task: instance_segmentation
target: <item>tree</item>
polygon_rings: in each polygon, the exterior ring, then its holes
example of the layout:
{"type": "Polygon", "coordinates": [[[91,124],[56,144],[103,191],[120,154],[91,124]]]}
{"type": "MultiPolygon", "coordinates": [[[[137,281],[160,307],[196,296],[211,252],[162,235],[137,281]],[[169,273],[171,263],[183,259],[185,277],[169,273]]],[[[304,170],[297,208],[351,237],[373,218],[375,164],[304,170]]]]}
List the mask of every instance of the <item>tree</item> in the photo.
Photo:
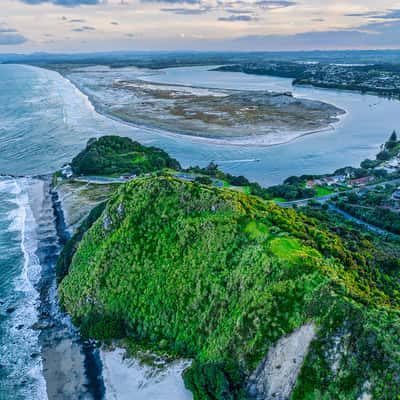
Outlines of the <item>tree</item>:
{"type": "Polygon", "coordinates": [[[391,158],[390,153],[386,150],[382,150],[384,151],[379,152],[376,157],[378,161],[379,160],[382,161],[386,161],[390,159],[391,158]]]}
{"type": "Polygon", "coordinates": [[[195,182],[197,182],[201,184],[207,185],[211,185],[212,184],[212,180],[207,176],[200,176],[195,178],[195,182]]]}
{"type": "Polygon", "coordinates": [[[233,185],[236,186],[244,186],[249,185],[250,181],[249,183],[248,179],[243,176],[232,176],[229,182],[233,185]]]}
{"type": "Polygon", "coordinates": [[[380,164],[380,162],[379,160],[375,160],[365,159],[365,160],[361,162],[360,166],[364,169],[370,169],[374,168],[380,164]]]}
{"type": "Polygon", "coordinates": [[[385,147],[386,149],[390,150],[394,148],[397,144],[398,140],[396,131],[393,131],[388,141],[386,142],[385,147]]]}
{"type": "Polygon", "coordinates": [[[208,174],[212,176],[214,176],[218,170],[218,165],[212,161],[213,162],[210,162],[206,168],[208,174]]]}

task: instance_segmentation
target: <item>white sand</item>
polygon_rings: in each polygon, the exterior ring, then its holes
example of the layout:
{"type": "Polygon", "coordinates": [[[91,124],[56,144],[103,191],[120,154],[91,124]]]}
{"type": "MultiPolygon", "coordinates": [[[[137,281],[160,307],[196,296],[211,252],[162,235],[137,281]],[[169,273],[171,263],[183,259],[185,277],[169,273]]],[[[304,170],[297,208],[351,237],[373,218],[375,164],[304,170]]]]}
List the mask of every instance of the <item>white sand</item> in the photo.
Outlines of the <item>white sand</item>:
{"type": "Polygon", "coordinates": [[[181,360],[175,361],[162,367],[143,365],[137,359],[125,357],[125,350],[118,348],[111,351],[101,350],[101,357],[103,365],[103,377],[106,390],[105,400],[193,400],[191,392],[186,389],[182,377],[182,372],[190,365],[190,361],[186,360],[181,360]]]}

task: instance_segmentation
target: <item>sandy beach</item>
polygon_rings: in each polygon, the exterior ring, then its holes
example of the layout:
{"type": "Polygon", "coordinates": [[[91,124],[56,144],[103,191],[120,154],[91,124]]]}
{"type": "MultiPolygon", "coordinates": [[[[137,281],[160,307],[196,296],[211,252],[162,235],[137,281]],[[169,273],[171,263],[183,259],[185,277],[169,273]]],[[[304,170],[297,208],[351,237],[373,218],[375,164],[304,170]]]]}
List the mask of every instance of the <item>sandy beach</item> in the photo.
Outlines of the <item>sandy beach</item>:
{"type": "Polygon", "coordinates": [[[105,400],[193,400],[191,392],[186,389],[182,377],[182,372],[190,365],[190,361],[186,360],[177,360],[170,363],[165,363],[161,360],[156,364],[150,366],[143,364],[137,359],[127,357],[124,349],[118,348],[111,350],[101,349],[101,358],[103,366],[103,376],[105,388],[105,400]]]}

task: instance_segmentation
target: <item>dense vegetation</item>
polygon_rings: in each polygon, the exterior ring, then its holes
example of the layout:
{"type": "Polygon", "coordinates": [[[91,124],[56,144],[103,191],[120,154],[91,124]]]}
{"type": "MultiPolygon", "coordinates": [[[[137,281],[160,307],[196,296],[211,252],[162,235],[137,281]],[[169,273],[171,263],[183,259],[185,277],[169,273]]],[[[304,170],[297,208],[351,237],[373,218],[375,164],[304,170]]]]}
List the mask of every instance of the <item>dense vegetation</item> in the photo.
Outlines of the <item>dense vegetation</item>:
{"type": "Polygon", "coordinates": [[[56,266],[56,270],[57,280],[60,281],[67,275],[73,256],[76,251],[78,246],[84,235],[97,220],[105,208],[106,203],[104,202],[93,208],[89,214],[78,228],[74,235],[70,238],[64,246],[58,258],[56,266]]]}
{"type": "Polygon", "coordinates": [[[173,178],[140,178],[125,184],[109,202],[100,217],[84,235],[59,287],[60,300],[85,335],[102,339],[126,336],[138,342],[144,342],[153,349],[193,358],[194,364],[185,374],[185,383],[192,391],[196,400],[245,398],[244,384],[246,377],[265,356],[270,346],[280,338],[312,319],[320,328],[292,396],[296,399],[356,399],[367,385],[374,398],[393,400],[400,395],[400,322],[398,310],[400,303],[398,250],[396,242],[388,246],[394,256],[386,257],[376,249],[376,243],[367,236],[354,237],[352,230],[333,223],[315,212],[308,215],[263,202],[258,198],[239,193],[181,181],[173,178]],[[339,354],[338,369],[333,368],[335,348],[339,354]]]}
{"type": "Polygon", "coordinates": [[[165,151],[155,147],[147,147],[126,137],[112,136],[103,136],[98,139],[94,138],[89,140],[86,148],[73,159],[71,165],[74,174],[79,175],[106,175],[123,174],[138,175],[145,173],[156,171],[166,168],[181,169],[177,160],[171,158],[165,151]]]}
{"type": "Polygon", "coordinates": [[[314,189],[309,189],[304,186],[307,180],[319,177],[318,175],[304,175],[300,177],[289,177],[280,185],[271,186],[267,188],[262,187],[256,182],[252,182],[243,176],[237,176],[225,173],[219,169],[217,164],[211,162],[206,168],[194,167],[190,167],[184,171],[205,175],[196,181],[207,184],[211,182],[203,178],[210,177],[225,181],[230,185],[242,187],[247,187],[250,194],[260,197],[266,200],[277,198],[283,198],[287,200],[293,200],[314,197],[318,192],[314,189]]]}
{"type": "Polygon", "coordinates": [[[398,201],[392,200],[391,196],[396,187],[392,185],[387,185],[383,186],[378,186],[370,190],[360,194],[350,193],[345,196],[340,196],[335,203],[337,207],[350,214],[366,222],[381,228],[391,233],[400,234],[400,218],[398,201]]]}

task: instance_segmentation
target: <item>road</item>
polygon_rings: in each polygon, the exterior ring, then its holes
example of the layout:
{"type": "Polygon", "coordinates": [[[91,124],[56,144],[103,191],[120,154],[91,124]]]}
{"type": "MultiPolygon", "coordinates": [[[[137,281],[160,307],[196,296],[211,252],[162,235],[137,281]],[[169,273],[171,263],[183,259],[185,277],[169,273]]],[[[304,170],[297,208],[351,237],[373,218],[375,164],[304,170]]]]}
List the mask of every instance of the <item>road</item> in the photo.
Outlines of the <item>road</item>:
{"type": "Polygon", "coordinates": [[[71,179],[78,182],[101,184],[122,183],[125,183],[132,179],[116,178],[115,178],[96,176],[83,176],[79,177],[75,177],[71,179]]]}
{"type": "MultiPolygon", "coordinates": [[[[386,236],[399,237],[399,235],[394,234],[378,227],[368,223],[360,219],[355,217],[331,204],[328,205],[329,210],[335,212],[339,214],[345,219],[358,225],[359,225],[372,232],[379,235],[386,236]]],[[[333,193],[328,195],[306,199],[293,201],[290,202],[278,203],[277,204],[282,207],[292,207],[295,205],[300,206],[305,206],[311,201],[315,201],[322,204],[325,203],[338,194],[339,193],[333,193]]],[[[400,179],[395,179],[393,180],[387,181],[365,186],[358,188],[353,189],[340,193],[346,193],[355,192],[361,189],[372,189],[378,186],[389,184],[400,184],[400,179]]]]}
{"type": "Polygon", "coordinates": [[[322,204],[326,202],[332,198],[340,194],[355,192],[362,189],[372,189],[378,186],[389,184],[400,184],[400,178],[396,179],[382,182],[355,188],[346,191],[340,192],[336,192],[323,196],[304,199],[285,202],[277,202],[278,205],[282,207],[293,207],[294,205],[301,206],[305,206],[311,201],[315,201],[322,204]]]}
{"type": "Polygon", "coordinates": [[[329,206],[329,210],[335,212],[339,214],[345,219],[358,225],[359,225],[372,232],[379,235],[386,236],[398,237],[400,236],[390,232],[389,232],[376,226],[370,224],[360,219],[355,217],[340,209],[330,204],[329,206]]]}

